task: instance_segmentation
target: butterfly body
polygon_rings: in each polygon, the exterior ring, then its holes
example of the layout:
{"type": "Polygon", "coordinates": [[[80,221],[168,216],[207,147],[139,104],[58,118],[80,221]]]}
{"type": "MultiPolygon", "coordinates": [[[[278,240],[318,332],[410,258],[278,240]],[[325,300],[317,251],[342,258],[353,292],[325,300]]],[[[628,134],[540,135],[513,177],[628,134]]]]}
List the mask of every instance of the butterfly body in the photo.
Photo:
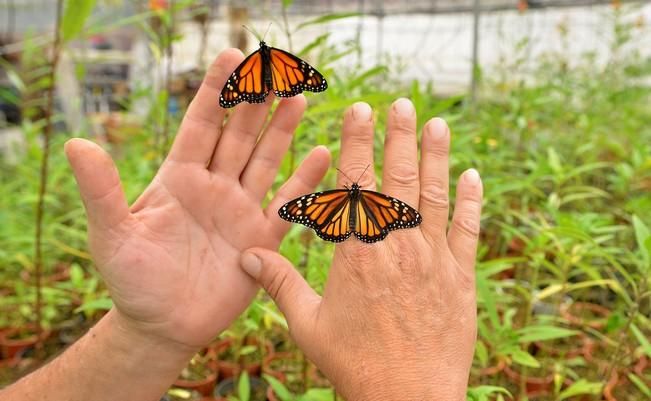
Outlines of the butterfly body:
{"type": "Polygon", "coordinates": [[[372,243],[382,240],[387,236],[389,231],[404,228],[416,227],[422,220],[418,211],[398,199],[373,191],[363,190],[356,182],[349,188],[332,190],[314,193],[297,198],[287,203],[279,209],[280,217],[288,221],[302,224],[313,229],[319,237],[325,240],[335,242],[342,242],[349,238],[353,232],[357,238],[363,242],[372,243]]]}
{"type": "Polygon", "coordinates": [[[261,40],[258,50],[249,55],[235,70],[230,76],[222,90],[220,97],[220,105],[225,108],[233,107],[243,101],[251,103],[263,103],[271,90],[277,97],[292,97],[304,91],[320,92],[327,89],[327,83],[323,75],[303,60],[283,50],[268,46],[265,42],[261,40]]]}

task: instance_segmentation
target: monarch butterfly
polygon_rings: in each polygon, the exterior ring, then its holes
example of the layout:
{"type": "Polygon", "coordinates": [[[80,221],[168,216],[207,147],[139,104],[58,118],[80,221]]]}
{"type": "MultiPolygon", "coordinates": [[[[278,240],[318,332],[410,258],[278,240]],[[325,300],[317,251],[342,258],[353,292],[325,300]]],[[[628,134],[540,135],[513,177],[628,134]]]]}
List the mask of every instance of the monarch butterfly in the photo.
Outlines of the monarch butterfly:
{"type": "Polygon", "coordinates": [[[326,90],[327,83],[323,75],[303,60],[283,50],[268,46],[265,42],[261,40],[259,49],[247,57],[233,72],[222,89],[219,102],[221,107],[230,108],[243,101],[251,103],[263,103],[271,89],[277,97],[292,97],[304,91],[320,92],[326,90]]]}
{"type": "Polygon", "coordinates": [[[371,243],[383,240],[391,230],[416,227],[421,223],[422,218],[418,211],[400,200],[375,191],[363,190],[355,181],[350,188],[330,190],[301,196],[283,205],[278,212],[281,218],[288,221],[302,224],[313,229],[319,237],[325,240],[335,242],[342,242],[349,238],[352,233],[361,241],[371,243]]]}

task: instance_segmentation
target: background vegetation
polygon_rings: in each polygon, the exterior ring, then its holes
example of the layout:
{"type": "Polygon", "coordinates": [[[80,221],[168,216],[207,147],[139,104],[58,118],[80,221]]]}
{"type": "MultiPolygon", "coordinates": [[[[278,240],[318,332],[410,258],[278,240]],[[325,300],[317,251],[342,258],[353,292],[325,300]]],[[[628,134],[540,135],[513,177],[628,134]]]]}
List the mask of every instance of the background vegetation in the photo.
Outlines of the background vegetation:
{"type": "MultiPolygon", "coordinates": [[[[542,58],[535,71],[524,73],[517,57],[483,74],[478,99],[472,103],[466,95],[438,98],[426,82],[397,82],[398,65],[378,65],[362,71],[334,68],[334,62],[357,51],[358,43],[334,43],[325,35],[295,52],[311,60],[328,78],[330,88],[325,93],[310,97],[310,105],[276,181],[281,185],[297,163],[316,143],[328,146],[337,160],[342,111],[357,99],[369,102],[377,112],[377,146],[379,151],[384,133],[384,112],[399,95],[411,98],[417,109],[420,127],[430,116],[443,116],[452,127],[452,178],[471,165],[481,172],[485,187],[481,248],[478,256],[479,334],[468,396],[472,400],[504,399],[579,400],[638,400],[651,398],[651,320],[649,277],[651,273],[651,61],[625,45],[636,32],[636,25],[625,21],[626,7],[612,10],[613,41],[609,61],[601,67],[590,53],[575,61],[558,52],[542,58]]],[[[82,27],[96,2],[85,0],[81,11],[62,8],[57,39],[45,43],[25,37],[20,65],[1,60],[14,87],[1,89],[2,100],[18,105],[24,113],[20,128],[27,140],[18,162],[0,158],[0,329],[5,335],[9,329],[50,334],[39,346],[23,348],[15,358],[4,349],[0,367],[0,384],[7,384],[61,350],[101,317],[111,303],[86,250],[85,214],[61,146],[71,136],[89,136],[87,128],[74,133],[61,128],[58,108],[48,105],[54,80],[53,60],[76,40],[85,39],[82,27]]],[[[235,363],[232,397],[256,399],[256,375],[272,386],[278,400],[336,400],[328,384],[288,338],[285,322],[270,299],[261,292],[246,314],[190,364],[225,374],[219,361],[235,363]],[[258,362],[263,367],[242,369],[258,362]]],[[[116,159],[129,199],[133,200],[152,178],[184,111],[172,111],[169,81],[150,96],[151,112],[135,129],[125,124],[114,128],[121,139],[104,142],[116,159]]],[[[295,226],[280,248],[317,290],[324,287],[333,246],[316,239],[310,231],[295,226]]],[[[161,56],[178,37],[174,32],[175,15],[203,13],[195,1],[172,2],[173,7],[147,11],[117,24],[136,24],[161,56]]],[[[293,27],[279,19],[289,37],[308,24],[319,24],[348,15],[330,15],[293,27]]],[[[190,391],[174,389],[168,397],[187,400],[195,396],[190,391]]],[[[132,93],[125,101],[125,111],[143,93],[132,93]]],[[[334,187],[334,172],[324,179],[323,188],[334,187]]],[[[100,28],[109,31],[116,23],[100,28]]]]}

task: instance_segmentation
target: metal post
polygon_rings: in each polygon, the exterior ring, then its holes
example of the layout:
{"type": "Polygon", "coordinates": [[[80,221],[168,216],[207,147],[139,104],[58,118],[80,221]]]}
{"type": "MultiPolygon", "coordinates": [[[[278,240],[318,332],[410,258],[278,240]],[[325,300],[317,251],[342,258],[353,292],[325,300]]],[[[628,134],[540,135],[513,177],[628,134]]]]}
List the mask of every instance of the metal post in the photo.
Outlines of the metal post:
{"type": "Polygon", "coordinates": [[[471,102],[475,105],[477,94],[477,90],[479,75],[479,26],[481,10],[480,4],[480,0],[474,0],[473,7],[473,29],[472,52],[471,89],[470,87],[471,102]]]}

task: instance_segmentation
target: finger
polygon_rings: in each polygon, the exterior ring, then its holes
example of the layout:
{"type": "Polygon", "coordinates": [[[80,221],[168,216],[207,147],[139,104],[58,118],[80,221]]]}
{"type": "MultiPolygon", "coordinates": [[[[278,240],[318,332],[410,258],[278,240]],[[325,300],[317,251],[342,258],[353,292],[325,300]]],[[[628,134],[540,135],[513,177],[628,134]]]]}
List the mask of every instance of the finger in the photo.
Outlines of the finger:
{"type": "Polygon", "coordinates": [[[339,162],[338,187],[349,186],[353,183],[352,180],[358,180],[363,189],[374,190],[376,186],[375,182],[373,149],[374,137],[374,125],[372,111],[371,107],[367,104],[362,102],[358,102],[348,109],[345,114],[343,123],[340,158],[339,162]]]}
{"type": "Polygon", "coordinates": [[[421,189],[419,207],[423,218],[422,231],[430,238],[445,238],[448,223],[449,205],[449,168],[448,163],[450,140],[449,128],[444,120],[439,118],[434,118],[427,123],[423,129],[422,148],[420,167],[420,175],[421,189]]]}
{"type": "Polygon", "coordinates": [[[464,270],[470,270],[474,269],[480,225],[480,217],[482,201],[482,185],[480,177],[477,171],[473,169],[468,169],[460,178],[457,187],[457,198],[451,226],[448,236],[448,243],[451,251],[464,270]]]}
{"type": "Polygon", "coordinates": [[[181,162],[200,163],[205,165],[209,162],[222,131],[222,126],[226,110],[219,106],[219,97],[223,86],[231,73],[244,58],[243,54],[238,49],[227,49],[220,54],[210,67],[197,93],[188,108],[167,160],[181,162]]]}
{"type": "Polygon", "coordinates": [[[264,103],[256,104],[243,103],[237,106],[235,111],[224,127],[222,136],[217,146],[210,166],[210,170],[234,178],[239,178],[250,157],[262,129],[266,121],[275,97],[271,94],[264,103]]]}
{"type": "Polygon", "coordinates": [[[320,298],[288,260],[277,253],[263,248],[253,248],[244,252],[241,257],[240,262],[242,269],[259,283],[274,301],[285,316],[292,336],[300,342],[314,317],[320,303],[320,298]]]}
{"type": "Polygon", "coordinates": [[[86,209],[89,224],[94,224],[104,228],[114,228],[129,215],[129,208],[121,184],[118,172],[110,156],[100,147],[94,143],[83,139],[75,138],[66,142],[64,150],[71,166],[78,185],[81,197],[86,209]]]}
{"type": "Polygon", "coordinates": [[[412,206],[417,208],[418,204],[420,188],[418,166],[418,161],[416,121],[416,114],[412,102],[404,97],[394,102],[389,112],[387,124],[387,135],[385,143],[382,191],[387,194],[396,197],[412,206]]]}
{"type": "Polygon", "coordinates": [[[241,177],[242,186],[258,199],[262,199],[273,183],[283,157],[290,145],[295,130],[298,125],[306,107],[306,101],[304,95],[299,95],[281,101],[262,137],[258,143],[241,177]]]}
{"type": "Polygon", "coordinates": [[[275,225],[276,234],[281,238],[287,231],[292,224],[281,219],[278,214],[278,209],[287,202],[299,196],[313,192],[324,176],[330,164],[330,154],[328,149],[323,146],[317,146],[304,160],[290,178],[278,191],[267,207],[265,213],[269,219],[277,223],[275,225]]]}

